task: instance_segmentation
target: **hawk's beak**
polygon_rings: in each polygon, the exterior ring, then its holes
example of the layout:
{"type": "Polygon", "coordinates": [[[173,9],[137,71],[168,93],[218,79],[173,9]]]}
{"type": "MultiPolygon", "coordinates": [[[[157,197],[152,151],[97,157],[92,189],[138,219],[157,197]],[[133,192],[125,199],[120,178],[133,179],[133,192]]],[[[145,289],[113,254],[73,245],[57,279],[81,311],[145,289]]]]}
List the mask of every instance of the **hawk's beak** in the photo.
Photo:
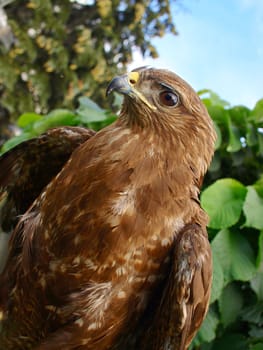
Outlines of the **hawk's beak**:
{"type": "Polygon", "coordinates": [[[110,83],[106,91],[106,96],[108,96],[111,92],[115,91],[122,94],[127,95],[133,95],[133,87],[137,82],[139,78],[139,73],[137,72],[131,72],[131,73],[120,76],[115,77],[110,83]]]}
{"type": "Polygon", "coordinates": [[[108,86],[106,92],[106,96],[108,96],[111,92],[116,91],[116,92],[121,94],[130,96],[132,98],[137,98],[143,102],[149,107],[152,109],[156,109],[156,107],[151,104],[144,96],[141,92],[136,89],[136,84],[138,81],[140,76],[139,72],[134,71],[127,74],[113,78],[113,79],[108,86]]]}

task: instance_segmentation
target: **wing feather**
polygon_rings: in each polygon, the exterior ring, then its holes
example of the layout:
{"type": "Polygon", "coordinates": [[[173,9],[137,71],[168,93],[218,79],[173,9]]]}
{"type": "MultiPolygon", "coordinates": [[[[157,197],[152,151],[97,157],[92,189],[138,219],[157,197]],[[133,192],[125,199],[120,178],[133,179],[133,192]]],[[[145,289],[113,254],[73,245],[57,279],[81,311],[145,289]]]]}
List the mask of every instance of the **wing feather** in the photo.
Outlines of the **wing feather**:
{"type": "Polygon", "coordinates": [[[211,251],[205,227],[203,228],[196,224],[192,224],[185,227],[176,238],[172,258],[171,268],[167,284],[162,295],[162,299],[152,327],[147,333],[146,337],[142,341],[142,349],[159,350],[186,350],[190,344],[205,316],[208,308],[212,278],[212,266],[211,251]]]}
{"type": "Polygon", "coordinates": [[[6,258],[3,256],[7,249],[8,239],[7,233],[11,232],[15,226],[20,216],[24,214],[43,189],[62,168],[76,148],[95,134],[93,130],[77,127],[58,127],[50,130],[36,138],[24,142],[15,147],[0,157],[0,245],[0,273],[3,268],[6,258]]]}
{"type": "Polygon", "coordinates": [[[0,200],[5,202],[1,207],[0,223],[5,231],[9,231],[17,220],[17,216],[23,214],[42,190],[61,169],[76,148],[96,133],[91,130],[78,127],[61,127],[52,129],[36,138],[24,142],[4,154],[0,159],[0,167],[2,170],[0,173],[0,200]]]}

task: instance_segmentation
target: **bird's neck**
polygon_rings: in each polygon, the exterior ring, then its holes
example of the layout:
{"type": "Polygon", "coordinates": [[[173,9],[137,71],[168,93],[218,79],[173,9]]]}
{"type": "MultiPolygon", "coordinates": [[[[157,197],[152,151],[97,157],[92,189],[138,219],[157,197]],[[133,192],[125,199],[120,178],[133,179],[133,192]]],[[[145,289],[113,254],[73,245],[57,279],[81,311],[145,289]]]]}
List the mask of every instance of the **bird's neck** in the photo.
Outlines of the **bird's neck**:
{"type": "Polygon", "coordinates": [[[142,127],[138,125],[128,126],[118,122],[119,130],[114,127],[113,131],[118,137],[118,142],[121,146],[127,157],[124,161],[134,167],[136,176],[133,177],[142,184],[147,183],[151,183],[155,178],[160,178],[169,183],[168,185],[178,194],[191,190],[192,196],[197,198],[204,174],[207,169],[207,165],[200,154],[198,147],[192,141],[190,145],[185,144],[178,136],[171,135],[171,132],[166,133],[164,129],[157,132],[154,128],[142,127]]]}

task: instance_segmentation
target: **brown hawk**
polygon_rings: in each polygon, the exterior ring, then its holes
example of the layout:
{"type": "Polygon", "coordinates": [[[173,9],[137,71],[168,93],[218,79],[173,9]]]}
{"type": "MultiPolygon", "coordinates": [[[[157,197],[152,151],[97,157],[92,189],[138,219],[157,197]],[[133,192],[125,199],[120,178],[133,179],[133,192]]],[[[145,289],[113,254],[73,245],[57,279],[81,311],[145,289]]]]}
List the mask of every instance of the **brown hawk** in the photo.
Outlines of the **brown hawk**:
{"type": "Polygon", "coordinates": [[[12,231],[7,260],[0,278],[0,349],[69,350],[77,349],[120,350],[183,350],[188,348],[206,313],[208,306],[212,279],[211,253],[206,231],[207,217],[199,203],[200,187],[213,153],[215,137],[212,121],[198,96],[186,82],[170,71],[143,67],[113,79],[108,88],[107,93],[115,90],[125,96],[118,120],[97,133],[80,128],[57,128],[37,138],[21,144],[1,157],[0,189],[2,230],[12,231]]]}

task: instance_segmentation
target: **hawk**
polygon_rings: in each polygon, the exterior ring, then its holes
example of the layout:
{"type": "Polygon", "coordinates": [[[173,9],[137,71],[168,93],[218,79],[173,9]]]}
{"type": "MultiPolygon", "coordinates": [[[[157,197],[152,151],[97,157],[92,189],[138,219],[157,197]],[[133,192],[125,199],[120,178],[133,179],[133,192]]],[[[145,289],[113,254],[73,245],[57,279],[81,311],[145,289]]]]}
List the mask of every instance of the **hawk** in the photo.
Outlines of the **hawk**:
{"type": "Polygon", "coordinates": [[[114,91],[123,94],[124,98],[118,120],[96,133],[80,128],[57,128],[37,138],[19,145],[1,157],[0,191],[2,228],[5,232],[13,230],[9,244],[8,253],[0,279],[0,312],[1,318],[0,349],[75,350],[184,350],[188,348],[208,309],[212,275],[211,252],[206,230],[208,219],[199,202],[200,186],[213,154],[215,135],[212,121],[197,94],[182,78],[167,70],[142,67],[113,79],[107,88],[107,95],[114,91]]]}

